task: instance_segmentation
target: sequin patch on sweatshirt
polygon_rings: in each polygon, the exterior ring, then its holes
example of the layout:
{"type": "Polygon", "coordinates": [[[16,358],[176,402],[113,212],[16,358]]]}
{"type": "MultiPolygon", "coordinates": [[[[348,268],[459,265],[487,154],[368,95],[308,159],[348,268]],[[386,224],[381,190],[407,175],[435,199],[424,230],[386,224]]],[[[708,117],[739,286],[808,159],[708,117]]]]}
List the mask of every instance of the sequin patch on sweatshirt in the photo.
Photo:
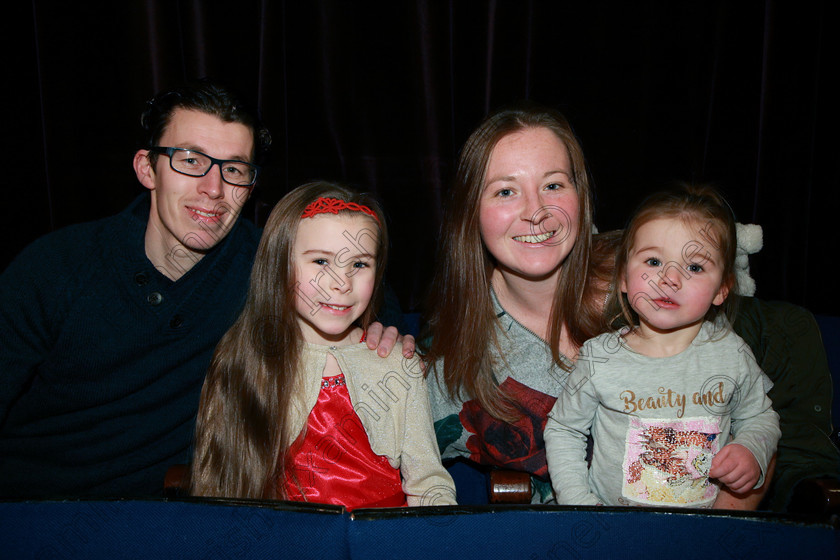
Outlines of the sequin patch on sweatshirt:
{"type": "Polygon", "coordinates": [[[683,506],[711,502],[716,496],[719,488],[707,478],[712,460],[720,448],[719,417],[671,419],[644,419],[631,416],[623,465],[624,478],[622,492],[623,497],[639,504],[664,506],[671,505],[683,506]]]}

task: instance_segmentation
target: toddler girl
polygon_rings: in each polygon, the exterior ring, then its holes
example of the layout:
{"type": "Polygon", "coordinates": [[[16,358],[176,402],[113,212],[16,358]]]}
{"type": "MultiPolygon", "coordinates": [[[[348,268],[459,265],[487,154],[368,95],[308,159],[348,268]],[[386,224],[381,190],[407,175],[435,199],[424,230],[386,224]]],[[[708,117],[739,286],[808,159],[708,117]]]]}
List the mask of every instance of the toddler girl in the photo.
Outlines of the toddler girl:
{"type": "Polygon", "coordinates": [[[454,484],[441,463],[430,418],[426,386],[418,359],[405,359],[397,348],[388,358],[380,358],[362,342],[380,297],[388,243],[384,219],[377,205],[366,197],[330,183],[311,183],[294,189],[277,204],[267,222],[255,260],[245,309],[218,345],[203,388],[196,426],[195,452],[190,475],[190,489],[194,495],[257,498],[273,498],[343,505],[348,508],[455,504],[454,484]]]}
{"type": "Polygon", "coordinates": [[[732,331],[725,311],[732,311],[735,286],[735,225],[729,205],[714,191],[704,187],[686,187],[679,191],[654,194],[642,204],[624,232],[616,261],[613,299],[620,311],[618,332],[605,334],[585,342],[563,392],[550,413],[545,435],[549,472],[559,504],[586,504],[713,507],[722,483],[738,495],[760,486],[780,436],[778,418],[766,393],[772,385],[756,363],[748,346],[732,331]],[[587,470],[586,440],[590,432],[594,443],[591,465],[587,470]]]}

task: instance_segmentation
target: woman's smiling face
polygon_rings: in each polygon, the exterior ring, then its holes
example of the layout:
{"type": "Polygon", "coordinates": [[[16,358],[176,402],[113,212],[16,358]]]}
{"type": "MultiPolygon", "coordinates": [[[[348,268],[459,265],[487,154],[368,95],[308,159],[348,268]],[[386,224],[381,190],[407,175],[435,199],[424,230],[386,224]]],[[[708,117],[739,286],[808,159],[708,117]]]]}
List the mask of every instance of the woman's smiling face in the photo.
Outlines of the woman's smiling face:
{"type": "Polygon", "coordinates": [[[571,251],[576,240],[579,217],[579,197],[572,180],[573,172],[567,148],[554,132],[546,128],[525,128],[502,137],[492,151],[488,165],[484,188],[480,201],[480,230],[484,244],[493,256],[500,271],[535,281],[556,278],[564,261],[571,251]]]}

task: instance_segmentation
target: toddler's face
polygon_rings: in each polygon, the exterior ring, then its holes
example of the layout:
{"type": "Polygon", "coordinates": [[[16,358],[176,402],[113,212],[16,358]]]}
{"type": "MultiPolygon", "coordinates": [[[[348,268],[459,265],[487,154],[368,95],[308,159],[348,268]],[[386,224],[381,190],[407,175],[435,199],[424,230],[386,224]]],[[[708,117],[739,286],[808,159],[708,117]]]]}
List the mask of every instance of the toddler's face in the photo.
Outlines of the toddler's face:
{"type": "Polygon", "coordinates": [[[728,294],[728,288],[723,285],[723,264],[720,251],[712,239],[702,233],[702,224],[677,218],[661,218],[643,224],[637,231],[628,258],[626,271],[620,287],[639,316],[642,326],[658,332],[668,332],[701,324],[711,305],[721,305],[728,294]]]}
{"type": "Polygon", "coordinates": [[[357,213],[343,213],[338,215],[322,214],[302,219],[298,228],[294,252],[296,279],[295,285],[298,319],[306,341],[318,344],[331,345],[346,342],[358,319],[368,307],[375,286],[376,262],[379,230],[373,218],[357,213]]]}

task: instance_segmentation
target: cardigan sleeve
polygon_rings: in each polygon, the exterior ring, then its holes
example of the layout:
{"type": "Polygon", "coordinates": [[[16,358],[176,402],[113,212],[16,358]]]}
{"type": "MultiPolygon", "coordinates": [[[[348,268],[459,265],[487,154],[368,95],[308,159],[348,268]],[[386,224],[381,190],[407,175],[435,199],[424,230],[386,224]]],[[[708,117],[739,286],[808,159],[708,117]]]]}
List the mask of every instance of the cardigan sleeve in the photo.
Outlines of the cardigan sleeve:
{"type": "Polygon", "coordinates": [[[419,360],[417,357],[410,360],[403,360],[403,369],[412,379],[405,409],[403,423],[404,429],[400,467],[403,479],[403,489],[406,494],[408,506],[457,505],[455,485],[450,475],[442,465],[433,427],[427,387],[419,360]]]}

